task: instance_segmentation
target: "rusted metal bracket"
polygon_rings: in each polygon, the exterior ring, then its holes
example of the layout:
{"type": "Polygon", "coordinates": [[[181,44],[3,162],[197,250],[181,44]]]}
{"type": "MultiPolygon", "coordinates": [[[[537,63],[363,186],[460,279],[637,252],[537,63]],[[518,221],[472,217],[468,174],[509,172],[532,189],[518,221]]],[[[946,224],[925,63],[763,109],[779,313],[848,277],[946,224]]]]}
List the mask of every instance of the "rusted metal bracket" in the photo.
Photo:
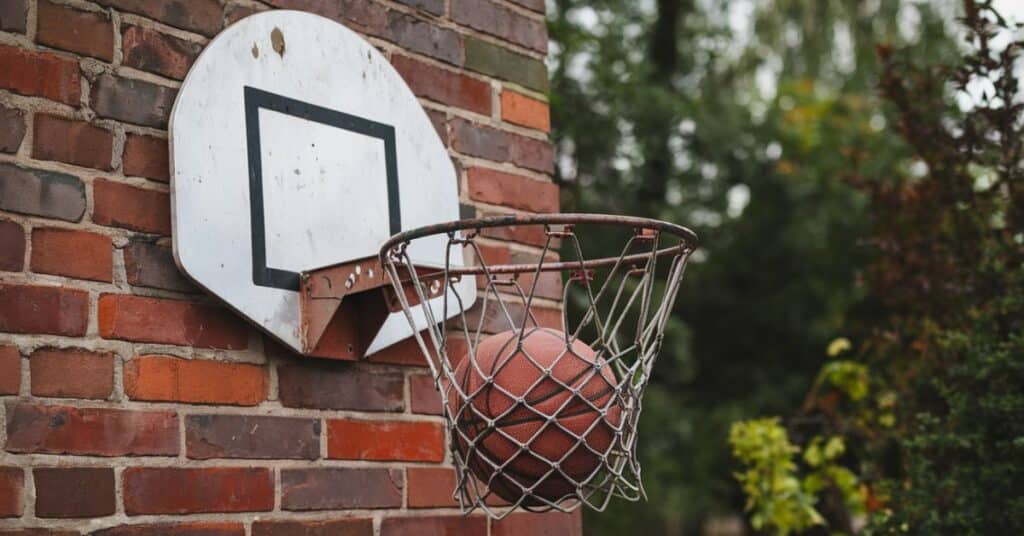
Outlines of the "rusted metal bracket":
{"type": "MultiPolygon", "coordinates": [[[[402,310],[400,302],[378,257],[374,256],[302,272],[300,276],[301,337],[304,355],[333,359],[356,360],[364,358],[366,351],[390,313],[402,310]]],[[[417,268],[418,278],[422,285],[424,294],[430,298],[440,296],[446,288],[442,270],[417,268]]],[[[403,269],[400,273],[406,298],[412,304],[419,304],[418,293],[403,269]]]]}

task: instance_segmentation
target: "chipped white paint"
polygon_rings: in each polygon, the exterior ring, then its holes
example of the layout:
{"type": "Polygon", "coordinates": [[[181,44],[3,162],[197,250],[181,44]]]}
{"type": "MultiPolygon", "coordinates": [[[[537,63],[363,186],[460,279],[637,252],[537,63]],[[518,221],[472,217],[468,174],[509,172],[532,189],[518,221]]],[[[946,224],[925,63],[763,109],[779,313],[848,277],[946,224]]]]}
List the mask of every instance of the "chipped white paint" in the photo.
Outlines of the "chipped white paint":
{"type": "MultiPolygon", "coordinates": [[[[254,15],[229,27],[208,45],[184,80],[171,115],[172,214],[174,251],[177,263],[191,279],[287,346],[300,351],[300,317],[297,291],[254,284],[251,191],[244,90],[247,86],[282,97],[394,127],[401,229],[458,219],[457,179],[450,159],[428,117],[399,75],[374,47],[344,26],[316,15],[292,11],[273,11],[254,15]]],[[[260,108],[258,115],[267,267],[296,272],[373,255],[390,234],[384,142],[380,139],[277,111],[260,108]]],[[[398,313],[391,316],[370,348],[371,354],[411,335],[407,320],[398,313]]],[[[424,264],[441,264],[444,256],[443,239],[418,241],[409,254],[424,264]]],[[[459,286],[462,296],[474,295],[473,281],[469,278],[459,286]]],[[[453,263],[462,263],[461,252],[454,252],[453,263]]]]}

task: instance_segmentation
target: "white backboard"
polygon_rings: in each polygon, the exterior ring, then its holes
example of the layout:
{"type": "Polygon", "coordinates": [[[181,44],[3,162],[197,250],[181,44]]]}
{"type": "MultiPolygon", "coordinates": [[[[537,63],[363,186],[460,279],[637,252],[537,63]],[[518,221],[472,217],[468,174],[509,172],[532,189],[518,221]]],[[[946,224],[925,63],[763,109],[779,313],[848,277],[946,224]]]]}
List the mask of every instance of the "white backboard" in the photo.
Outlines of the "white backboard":
{"type": "MultiPolygon", "coordinates": [[[[301,352],[299,272],[376,255],[383,241],[396,232],[459,218],[457,179],[449,156],[421,105],[385,57],[359,35],[324,17],[296,11],[271,11],[250,16],[230,26],[207,45],[182,84],[170,119],[172,220],[175,261],[193,281],[287,346],[301,352]]],[[[372,353],[412,335],[403,313],[393,313],[367,351],[372,353]]],[[[410,247],[410,256],[419,263],[440,265],[445,255],[443,238],[421,240],[410,247]]],[[[462,297],[476,297],[472,279],[458,286],[462,297]]],[[[461,252],[454,252],[452,263],[462,264],[461,252]]]]}

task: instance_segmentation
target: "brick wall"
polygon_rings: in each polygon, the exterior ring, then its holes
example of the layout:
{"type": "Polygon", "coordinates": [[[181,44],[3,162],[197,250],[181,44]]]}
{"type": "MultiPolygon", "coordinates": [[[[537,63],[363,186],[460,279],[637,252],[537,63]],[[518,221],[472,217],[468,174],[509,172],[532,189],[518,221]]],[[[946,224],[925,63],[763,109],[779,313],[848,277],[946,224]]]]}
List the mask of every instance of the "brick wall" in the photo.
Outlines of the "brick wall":
{"type": "MultiPolygon", "coordinates": [[[[547,42],[541,0],[0,0],[0,423],[0,534],[384,535],[409,534],[511,535],[579,533],[579,515],[517,513],[496,523],[478,514],[462,518],[449,497],[453,481],[438,398],[421,357],[411,345],[399,346],[363,364],[302,359],[287,352],[193,287],[177,270],[171,258],[166,125],[177,87],[203,46],[226,25],[256,11],[274,8],[309,9],[355,28],[380,48],[419,96],[458,167],[462,202],[480,214],[558,210],[558,191],[548,178],[552,168],[544,58],[547,42]]],[[[489,233],[484,253],[498,259],[536,259],[538,235],[527,229],[508,229],[489,233]]]]}

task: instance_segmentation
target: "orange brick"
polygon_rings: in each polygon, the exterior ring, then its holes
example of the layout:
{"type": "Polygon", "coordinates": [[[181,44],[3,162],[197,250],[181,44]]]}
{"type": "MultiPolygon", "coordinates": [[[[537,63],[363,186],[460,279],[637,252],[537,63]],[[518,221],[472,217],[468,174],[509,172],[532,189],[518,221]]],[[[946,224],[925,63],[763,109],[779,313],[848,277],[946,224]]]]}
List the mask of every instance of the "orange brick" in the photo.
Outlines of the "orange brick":
{"type": "Polygon", "coordinates": [[[112,282],[112,243],[110,237],[90,232],[51,228],[35,228],[32,233],[32,247],[31,268],[33,272],[60,275],[75,278],[107,282],[112,282]]]}
{"type": "Polygon", "coordinates": [[[443,460],[445,451],[444,430],[441,424],[433,422],[389,421],[367,421],[343,419],[328,420],[328,457],[335,459],[349,459],[387,461],[413,461],[438,462],[443,460]]]}
{"type": "Polygon", "coordinates": [[[204,360],[190,360],[161,356],[140,356],[126,363],[124,375],[125,392],[131,399],[155,401],[176,401],[192,403],[227,404],[249,406],[256,405],[265,400],[267,392],[267,378],[262,366],[204,360]]]}
{"type": "Polygon", "coordinates": [[[96,352],[80,349],[43,348],[31,353],[30,360],[31,391],[34,396],[49,397],[65,397],[99,399],[104,399],[110,396],[113,386],[114,356],[109,352],[96,352]]]}
{"type": "Polygon", "coordinates": [[[501,95],[502,119],[508,122],[546,132],[550,132],[550,111],[547,103],[510,90],[504,90],[501,95]]]}
{"type": "Polygon", "coordinates": [[[102,338],[226,349],[245,349],[248,344],[248,328],[244,323],[224,308],[215,306],[171,299],[153,298],[116,294],[105,294],[100,297],[98,305],[99,331],[102,338]]]}
{"type": "Polygon", "coordinates": [[[164,235],[170,235],[171,230],[170,219],[170,202],[168,193],[141,188],[106,180],[99,179],[93,182],[94,200],[93,221],[99,224],[164,235]]]}

